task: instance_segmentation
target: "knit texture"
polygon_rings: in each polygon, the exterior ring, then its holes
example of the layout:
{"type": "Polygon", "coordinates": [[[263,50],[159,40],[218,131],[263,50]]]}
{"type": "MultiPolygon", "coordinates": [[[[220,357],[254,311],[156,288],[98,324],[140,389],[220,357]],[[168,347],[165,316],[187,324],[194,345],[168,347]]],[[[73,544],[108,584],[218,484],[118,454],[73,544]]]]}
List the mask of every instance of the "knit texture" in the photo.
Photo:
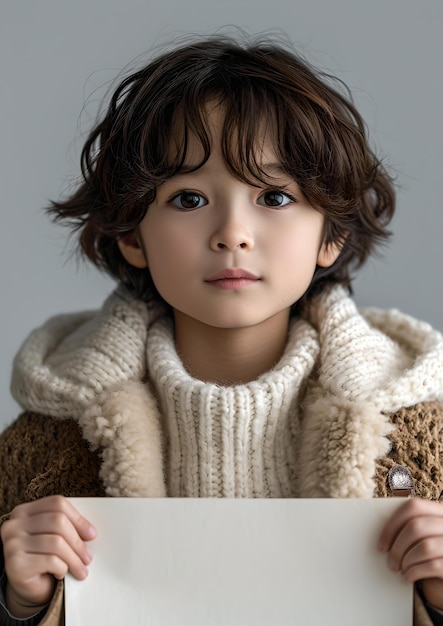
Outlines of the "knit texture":
{"type": "Polygon", "coordinates": [[[437,403],[428,403],[424,405],[419,404],[410,409],[403,408],[389,417],[395,429],[391,438],[392,446],[389,456],[381,458],[377,462],[375,478],[376,488],[374,493],[375,497],[386,497],[390,495],[387,479],[388,471],[395,465],[401,465],[407,467],[411,472],[414,482],[414,494],[419,497],[437,500],[442,498],[443,436],[442,405],[437,403]]]}
{"type": "Polygon", "coordinates": [[[92,452],[77,423],[72,420],[61,421],[48,417],[29,413],[23,415],[3,432],[0,439],[0,477],[1,513],[5,514],[21,501],[31,501],[45,496],[59,493],[70,496],[106,495],[98,474],[101,461],[98,452],[92,452]]]}
{"type": "Polygon", "coordinates": [[[296,495],[302,497],[372,497],[375,487],[376,461],[388,455],[394,426],[387,415],[418,403],[443,400],[443,338],[428,326],[398,312],[359,311],[341,286],[325,290],[313,303],[303,319],[293,322],[287,350],[277,367],[252,384],[222,388],[190,379],[177,357],[164,309],[135,300],[121,289],[110,297],[99,312],[53,318],[29,337],[16,357],[12,387],[16,398],[26,410],[65,419],[71,417],[80,425],[84,439],[95,449],[101,448],[100,477],[109,496],[208,495],[296,495]],[[147,380],[152,374],[157,390],[153,393],[147,380]],[[164,333],[156,336],[156,320],[164,333]]]}
{"type": "Polygon", "coordinates": [[[32,332],[15,358],[11,386],[12,393],[22,407],[33,412],[46,414],[56,417],[78,419],[100,393],[125,381],[140,380],[146,372],[145,344],[148,325],[162,312],[162,308],[154,304],[148,306],[144,303],[131,297],[123,288],[119,288],[107,299],[99,312],[87,312],[57,316],[50,319],[41,327],[32,332]]]}
{"type": "Polygon", "coordinates": [[[226,387],[194,379],[185,370],[175,348],[171,324],[163,318],[150,329],[147,342],[148,368],[160,402],[161,411],[166,422],[168,449],[167,481],[169,495],[177,497],[294,497],[297,468],[295,445],[299,428],[299,400],[319,354],[319,348],[314,330],[304,321],[295,322],[292,326],[285,352],[280,361],[274,368],[251,383],[226,387]]]}

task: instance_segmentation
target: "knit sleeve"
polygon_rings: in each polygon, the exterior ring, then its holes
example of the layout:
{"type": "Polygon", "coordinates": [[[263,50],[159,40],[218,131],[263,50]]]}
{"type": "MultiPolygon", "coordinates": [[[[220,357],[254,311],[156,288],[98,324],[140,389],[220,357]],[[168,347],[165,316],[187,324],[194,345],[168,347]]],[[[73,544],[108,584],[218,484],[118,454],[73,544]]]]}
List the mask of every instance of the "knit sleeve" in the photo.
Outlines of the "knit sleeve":
{"type": "Polygon", "coordinates": [[[51,495],[59,494],[67,496],[105,496],[104,487],[99,477],[100,459],[100,452],[90,450],[87,442],[82,438],[81,431],[77,423],[69,419],[60,420],[32,413],[24,413],[0,435],[0,521],[2,515],[8,514],[17,504],[51,495]]]}

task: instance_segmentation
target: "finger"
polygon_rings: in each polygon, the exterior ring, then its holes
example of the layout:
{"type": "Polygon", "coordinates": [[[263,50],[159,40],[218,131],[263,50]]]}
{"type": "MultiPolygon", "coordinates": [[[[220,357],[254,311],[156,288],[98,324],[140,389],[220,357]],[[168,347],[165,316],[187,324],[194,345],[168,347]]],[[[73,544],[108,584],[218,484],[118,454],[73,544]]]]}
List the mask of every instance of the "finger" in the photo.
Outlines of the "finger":
{"type": "MultiPolygon", "coordinates": [[[[8,591],[14,595],[19,604],[43,605],[47,603],[52,596],[55,584],[55,579],[61,580],[68,573],[69,567],[65,560],[54,554],[48,554],[16,553],[6,567],[6,573],[8,581],[8,591]]],[[[77,577],[82,580],[87,577],[88,573],[86,569],[83,573],[81,570],[79,576],[76,572],[77,577]]]]}
{"type": "Polygon", "coordinates": [[[68,501],[65,497],[57,495],[44,498],[28,503],[22,504],[16,507],[11,514],[11,518],[16,518],[31,517],[45,513],[58,512],[64,514],[70,521],[75,528],[82,539],[89,540],[96,538],[96,529],[90,522],[79,513],[72,503],[68,501]]]}
{"type": "Polygon", "coordinates": [[[381,551],[389,551],[395,541],[397,536],[402,528],[407,522],[416,517],[429,515],[443,518],[443,508],[439,503],[417,498],[412,498],[399,507],[387,522],[381,533],[378,546],[381,551]]]}
{"type": "MultiPolygon", "coordinates": [[[[48,534],[49,535],[28,536],[26,541],[24,542],[22,550],[27,556],[37,557],[36,562],[40,563],[46,568],[46,572],[51,574],[60,579],[64,577],[68,570],[78,579],[83,580],[88,575],[88,571],[83,561],[64,538],[62,535],[48,534]]],[[[45,571],[44,569],[39,571],[45,571]]]]}
{"type": "Polygon", "coordinates": [[[441,580],[443,577],[443,558],[438,558],[415,564],[408,568],[403,574],[403,579],[407,582],[413,583],[425,579],[440,579],[442,586],[441,592],[443,589],[443,581],[441,580]]]}
{"type": "Polygon", "coordinates": [[[11,584],[25,588],[35,585],[42,576],[49,574],[61,580],[69,570],[78,580],[84,580],[88,574],[88,570],[85,564],[60,535],[39,535],[37,536],[27,536],[8,545],[5,551],[5,565],[6,573],[11,584]]]}
{"type": "Polygon", "coordinates": [[[436,558],[443,557],[443,517],[427,516],[421,516],[408,521],[399,532],[393,544],[389,554],[388,563],[391,569],[404,571],[413,564],[429,560],[436,558]]]}
{"type": "Polygon", "coordinates": [[[38,546],[41,537],[45,535],[52,535],[59,538],[68,545],[73,552],[87,565],[91,562],[92,556],[86,545],[70,520],[64,513],[56,512],[45,512],[35,515],[15,518],[5,522],[6,527],[3,536],[5,554],[10,554],[11,550],[20,550],[21,545],[25,546],[30,544],[31,540],[33,545],[38,546]]]}
{"type": "Polygon", "coordinates": [[[8,560],[5,569],[9,583],[15,587],[21,589],[26,589],[28,594],[31,593],[33,588],[39,587],[49,574],[59,580],[63,579],[69,571],[77,578],[81,580],[85,579],[88,575],[88,571],[81,561],[70,552],[59,545],[55,545],[49,540],[37,548],[43,552],[32,552],[32,545],[21,552],[15,552],[12,558],[8,560]]]}

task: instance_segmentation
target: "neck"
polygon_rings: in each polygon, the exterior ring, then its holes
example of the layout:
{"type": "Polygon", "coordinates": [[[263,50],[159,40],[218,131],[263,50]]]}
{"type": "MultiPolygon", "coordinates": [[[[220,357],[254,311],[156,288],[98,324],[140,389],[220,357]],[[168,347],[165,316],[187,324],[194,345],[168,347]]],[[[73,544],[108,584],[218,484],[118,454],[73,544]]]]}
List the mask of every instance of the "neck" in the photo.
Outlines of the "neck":
{"type": "Polygon", "coordinates": [[[209,326],[178,311],[174,311],[175,327],[175,340],[176,348],[185,368],[194,378],[226,386],[250,382],[273,367],[281,358],[286,344],[289,320],[289,309],[257,325],[244,328],[218,328],[209,326]]]}

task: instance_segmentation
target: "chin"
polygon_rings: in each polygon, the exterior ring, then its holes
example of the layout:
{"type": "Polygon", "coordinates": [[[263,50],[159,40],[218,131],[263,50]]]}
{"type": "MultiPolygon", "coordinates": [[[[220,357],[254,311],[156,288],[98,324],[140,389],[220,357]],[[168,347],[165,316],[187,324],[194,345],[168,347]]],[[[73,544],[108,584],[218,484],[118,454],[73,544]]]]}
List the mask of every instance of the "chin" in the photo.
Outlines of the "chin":
{"type": "Polygon", "coordinates": [[[266,320],[259,318],[260,319],[250,317],[244,318],[237,316],[224,316],[220,317],[218,316],[213,318],[202,319],[201,322],[209,326],[222,330],[237,330],[245,328],[252,328],[261,324],[266,320]]]}

